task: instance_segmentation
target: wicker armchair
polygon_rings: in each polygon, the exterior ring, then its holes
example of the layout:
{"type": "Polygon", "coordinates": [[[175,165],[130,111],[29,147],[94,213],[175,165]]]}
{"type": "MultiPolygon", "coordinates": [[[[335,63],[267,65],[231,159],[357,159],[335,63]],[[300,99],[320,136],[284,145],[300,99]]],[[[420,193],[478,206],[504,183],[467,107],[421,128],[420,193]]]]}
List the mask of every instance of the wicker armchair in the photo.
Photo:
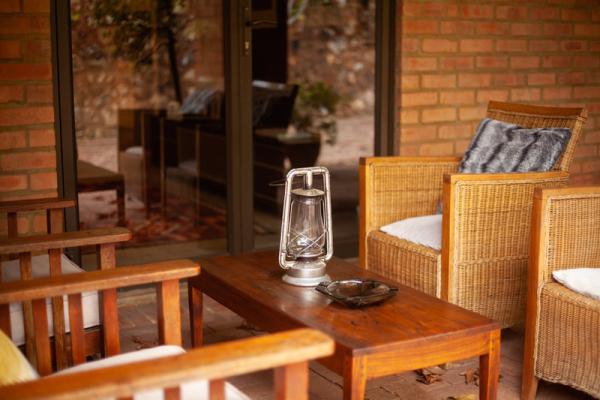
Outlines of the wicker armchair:
{"type": "Polygon", "coordinates": [[[580,108],[560,108],[489,102],[487,115],[492,118],[531,127],[569,127],[572,131],[571,139],[554,171],[534,173],[482,174],[457,174],[460,158],[390,157],[372,157],[360,159],[360,206],[359,259],[363,267],[501,322],[503,326],[512,326],[522,321],[524,315],[529,232],[533,192],[536,187],[555,187],[567,183],[569,165],[587,115],[586,111],[580,108]],[[443,206],[441,251],[400,239],[379,231],[381,226],[410,217],[434,214],[443,197],[443,206]]]}
{"type": "Polygon", "coordinates": [[[600,301],[579,294],[552,280],[552,272],[556,270],[584,267],[600,267],[600,187],[567,188],[536,191],[533,210],[531,253],[529,266],[527,311],[522,394],[522,399],[535,399],[538,379],[569,385],[600,399],[600,301]]]}

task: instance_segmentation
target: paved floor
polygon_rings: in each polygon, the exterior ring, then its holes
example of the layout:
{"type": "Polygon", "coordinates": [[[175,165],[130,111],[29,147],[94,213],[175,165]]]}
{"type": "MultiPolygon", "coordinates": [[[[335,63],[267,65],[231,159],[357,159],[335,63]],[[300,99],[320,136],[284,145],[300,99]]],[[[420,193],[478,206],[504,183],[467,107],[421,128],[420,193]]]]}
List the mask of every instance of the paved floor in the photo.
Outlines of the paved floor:
{"type": "MultiPolygon", "coordinates": [[[[418,374],[411,372],[374,380],[368,383],[366,397],[372,400],[395,399],[408,400],[446,400],[453,399],[476,400],[478,388],[472,383],[465,383],[465,377],[460,374],[477,369],[477,360],[472,359],[454,364],[442,372],[440,381],[427,385],[416,381],[418,374]]],[[[119,292],[119,309],[121,325],[121,339],[124,351],[157,344],[155,292],[153,288],[143,288],[119,292]]],[[[205,298],[205,343],[211,343],[239,339],[254,335],[263,334],[249,326],[239,317],[211,299],[205,298]]],[[[499,399],[505,400],[519,399],[522,349],[522,334],[507,330],[503,332],[502,345],[501,373],[502,377],[499,390],[499,399]]],[[[342,399],[341,380],[339,376],[316,363],[311,363],[310,384],[310,399],[342,399]]],[[[258,400],[273,398],[272,389],[272,372],[268,371],[235,378],[231,381],[252,398],[258,400]]],[[[582,393],[563,386],[541,383],[537,399],[542,400],[560,400],[591,399],[582,393]]],[[[189,328],[186,286],[182,285],[181,308],[183,317],[185,346],[189,347],[189,328]]]]}

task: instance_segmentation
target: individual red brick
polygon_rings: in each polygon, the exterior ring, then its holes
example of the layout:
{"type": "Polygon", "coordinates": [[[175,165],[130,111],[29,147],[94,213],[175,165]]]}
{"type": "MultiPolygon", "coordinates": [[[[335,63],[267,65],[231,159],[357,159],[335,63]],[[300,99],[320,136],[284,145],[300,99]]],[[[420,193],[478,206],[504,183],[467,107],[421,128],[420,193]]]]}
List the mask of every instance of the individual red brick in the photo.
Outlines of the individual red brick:
{"type": "Polygon", "coordinates": [[[29,13],[50,13],[50,1],[46,0],[23,0],[23,11],[29,13]]]}
{"type": "Polygon", "coordinates": [[[507,19],[512,21],[519,20],[523,20],[527,18],[527,11],[528,11],[527,7],[521,6],[498,6],[496,9],[496,17],[499,19],[507,19]]]}
{"type": "Polygon", "coordinates": [[[45,63],[43,64],[0,64],[0,80],[50,80],[52,77],[52,69],[50,63],[45,63]]]}
{"type": "Polygon", "coordinates": [[[23,101],[23,87],[19,85],[8,85],[6,86],[0,86],[0,103],[19,102],[23,101]]]}
{"type": "Polygon", "coordinates": [[[456,87],[456,74],[445,74],[427,75],[423,74],[421,78],[421,84],[423,88],[451,88],[456,87]]]}
{"type": "Polygon", "coordinates": [[[49,33],[50,31],[50,18],[47,17],[49,16],[39,16],[41,17],[32,16],[31,19],[31,32],[34,33],[49,33]]]}
{"type": "Polygon", "coordinates": [[[455,153],[460,154],[464,154],[466,150],[467,150],[471,143],[471,140],[457,140],[459,141],[455,141],[455,153]]]}
{"type": "Polygon", "coordinates": [[[423,39],[422,45],[422,49],[424,52],[437,53],[452,52],[456,52],[458,46],[456,40],[436,39],[423,39]]]}
{"type": "Polygon", "coordinates": [[[459,111],[459,119],[462,121],[479,121],[485,116],[486,112],[486,106],[477,106],[475,107],[461,107],[459,111]]]}
{"type": "Polygon", "coordinates": [[[35,124],[51,123],[54,122],[54,110],[52,106],[48,107],[33,107],[11,108],[6,108],[0,109],[0,126],[28,125],[35,124]]]}
{"type": "Polygon", "coordinates": [[[554,40],[531,40],[529,43],[529,51],[536,52],[550,52],[558,50],[558,42],[554,40]]]}
{"type": "Polygon", "coordinates": [[[418,39],[404,38],[402,40],[402,50],[404,53],[409,52],[417,52],[419,49],[420,44],[420,40],[418,39]]]}
{"type": "Polygon", "coordinates": [[[417,92],[415,93],[404,93],[401,97],[401,101],[402,107],[422,106],[427,105],[433,105],[437,104],[438,98],[437,92],[417,92]]]}
{"type": "Polygon", "coordinates": [[[16,40],[0,40],[0,59],[19,59],[21,56],[21,46],[20,41],[16,40]]]}
{"type": "Polygon", "coordinates": [[[40,234],[46,233],[47,231],[47,220],[46,216],[42,214],[36,213],[37,214],[33,215],[32,222],[31,233],[40,234]]]}
{"type": "Polygon", "coordinates": [[[474,34],[475,30],[475,23],[470,21],[453,20],[451,21],[441,21],[441,33],[446,34],[469,35],[474,34]]]}
{"type": "Polygon", "coordinates": [[[595,51],[600,51],[600,41],[591,41],[593,42],[589,42],[590,46],[590,51],[597,52],[595,51]]]}
{"type": "Polygon", "coordinates": [[[473,69],[474,65],[474,57],[468,56],[457,56],[453,57],[440,57],[440,68],[443,70],[458,70],[465,71],[463,70],[473,69]]]}
{"type": "Polygon", "coordinates": [[[475,95],[474,91],[470,90],[463,90],[459,91],[440,91],[440,103],[444,105],[455,105],[472,104],[474,103],[475,95]]]}
{"type": "Polygon", "coordinates": [[[592,172],[596,172],[600,171],[600,160],[594,160],[592,161],[585,161],[583,162],[582,171],[584,173],[592,172]]]}
{"type": "Polygon", "coordinates": [[[574,34],[577,36],[591,36],[598,37],[600,34],[600,25],[596,23],[594,24],[576,24],[574,30],[574,34]]]}
{"type": "Polygon", "coordinates": [[[53,129],[37,129],[35,130],[30,130],[29,135],[29,145],[32,147],[40,147],[55,146],[55,133],[53,129]]]}
{"type": "Polygon", "coordinates": [[[56,164],[56,159],[54,151],[45,151],[43,152],[37,151],[35,152],[13,152],[4,154],[0,154],[0,168],[4,171],[8,171],[25,170],[45,168],[55,168],[56,164]]]}
{"type": "Polygon", "coordinates": [[[600,131],[589,131],[585,133],[584,138],[584,143],[596,144],[600,143],[600,131]]]}
{"type": "Polygon", "coordinates": [[[541,24],[527,23],[512,23],[511,26],[511,34],[514,36],[538,36],[542,34],[543,30],[541,24]]]}
{"type": "Polygon", "coordinates": [[[577,86],[573,88],[573,94],[574,98],[579,99],[596,98],[600,98],[600,86],[577,86]]]}
{"type": "Polygon", "coordinates": [[[538,86],[553,85],[556,83],[556,74],[548,72],[549,73],[541,73],[535,72],[537,73],[528,73],[528,85],[538,86]]]}
{"type": "Polygon", "coordinates": [[[31,23],[30,19],[28,17],[16,16],[0,16],[0,34],[5,35],[19,34],[30,33],[31,23]]]}
{"type": "Polygon", "coordinates": [[[483,103],[487,104],[490,100],[501,101],[507,101],[509,97],[509,91],[506,89],[492,89],[488,90],[479,90],[477,93],[477,103],[483,103]]]}
{"type": "Polygon", "coordinates": [[[585,72],[563,72],[558,74],[557,81],[559,85],[580,85],[585,82],[585,72]]]}
{"type": "Polygon", "coordinates": [[[560,18],[560,9],[555,7],[543,7],[537,8],[530,8],[530,18],[533,20],[556,20],[560,18]]]}
{"type": "Polygon", "coordinates": [[[507,35],[510,31],[509,23],[490,22],[480,22],[476,24],[476,33],[479,35],[507,35]]]}
{"type": "Polygon", "coordinates": [[[406,144],[402,143],[399,150],[399,154],[402,156],[416,156],[420,154],[418,152],[420,145],[416,144],[406,144]]]}
{"type": "Polygon", "coordinates": [[[403,125],[406,124],[417,124],[419,121],[419,112],[415,110],[402,110],[400,113],[400,121],[403,125]]]}
{"type": "Polygon", "coordinates": [[[542,59],[542,66],[545,68],[566,68],[571,66],[571,62],[572,58],[569,56],[544,56],[542,59]]]}
{"type": "Polygon", "coordinates": [[[494,81],[494,86],[520,86],[525,84],[526,80],[526,76],[524,73],[514,72],[504,73],[494,74],[493,83],[494,81]]]}
{"type": "Polygon", "coordinates": [[[51,84],[45,84],[43,85],[28,85],[26,89],[28,103],[53,103],[53,88],[51,84]]]}
{"type": "Polygon", "coordinates": [[[30,188],[33,190],[57,189],[57,176],[55,172],[44,172],[42,173],[35,173],[30,175],[30,188]]]}
{"type": "MultiPolygon", "coordinates": [[[[597,155],[597,153],[596,146],[584,146],[586,145],[579,144],[575,149],[574,153],[574,157],[578,158],[585,157],[593,157],[597,155]]],[[[584,133],[584,140],[587,139],[587,134],[584,133]]]]}
{"type": "Polygon", "coordinates": [[[477,88],[482,87],[486,87],[490,86],[491,82],[491,73],[460,73],[459,76],[459,87],[465,88],[469,87],[473,87],[477,88]]]}
{"type": "Polygon", "coordinates": [[[418,152],[419,150],[419,155],[424,156],[449,156],[454,154],[454,144],[451,142],[438,142],[436,143],[424,144],[419,147],[418,152]]]}
{"type": "Polygon", "coordinates": [[[552,36],[573,35],[573,24],[567,23],[543,23],[543,29],[544,35],[548,36],[552,36]]]}
{"type": "Polygon", "coordinates": [[[566,8],[561,10],[561,19],[564,21],[584,21],[590,19],[590,15],[588,10],[576,9],[570,9],[566,8]]]}
{"type": "Polygon", "coordinates": [[[437,21],[425,20],[403,20],[402,23],[402,32],[405,34],[431,34],[438,33],[439,27],[437,21]]]}
{"type": "Polygon", "coordinates": [[[444,107],[440,108],[436,108],[432,109],[422,110],[421,115],[421,121],[424,123],[436,122],[451,121],[456,120],[456,109],[452,107],[444,107]]]}
{"type": "Polygon", "coordinates": [[[402,75],[400,79],[402,89],[407,90],[416,89],[420,88],[420,82],[419,75],[402,75]]]}
{"type": "Polygon", "coordinates": [[[479,19],[486,18],[492,18],[494,14],[493,6],[489,5],[467,4],[469,5],[463,5],[459,6],[459,13],[462,17],[479,19]]]}
{"type": "Polygon", "coordinates": [[[496,41],[496,51],[503,52],[522,52],[527,51],[527,41],[522,39],[512,39],[500,40],[500,39],[496,41]]]}
{"type": "Polygon", "coordinates": [[[13,149],[26,147],[27,143],[26,142],[26,136],[24,131],[8,131],[6,132],[0,132],[0,150],[13,149]]]}
{"type": "Polygon", "coordinates": [[[560,46],[562,51],[580,51],[587,50],[588,45],[588,41],[578,40],[564,40],[566,41],[561,41],[560,46]]]}
{"type": "Polygon", "coordinates": [[[433,57],[402,57],[402,67],[403,71],[432,71],[437,69],[437,59],[433,57]]]}
{"type": "Polygon", "coordinates": [[[435,139],[437,131],[437,126],[433,125],[418,125],[410,127],[402,128],[400,133],[402,142],[418,142],[431,141],[435,139]]]}
{"type": "Polygon", "coordinates": [[[402,15],[404,16],[413,17],[420,16],[421,6],[421,4],[409,2],[403,2],[402,7],[402,15]]]}
{"type": "Polygon", "coordinates": [[[21,1],[19,0],[3,0],[1,1],[0,2],[0,13],[12,13],[21,11],[21,1]]]}
{"type": "Polygon", "coordinates": [[[27,189],[27,175],[0,175],[0,192],[8,192],[27,189]]]}
{"type": "Polygon", "coordinates": [[[541,99],[541,89],[537,88],[516,88],[511,90],[510,97],[512,101],[537,101],[541,99]]]}
{"type": "Polygon", "coordinates": [[[476,59],[476,64],[478,68],[506,68],[508,65],[508,58],[505,56],[477,56],[476,59]]]}
{"type": "Polygon", "coordinates": [[[585,68],[595,68],[600,66],[600,55],[596,54],[597,55],[584,55],[586,56],[578,55],[573,57],[573,65],[578,67],[580,68],[584,67],[585,68]]]}
{"type": "Polygon", "coordinates": [[[460,52],[491,52],[493,49],[493,39],[461,39],[460,42],[460,52]]]}
{"type": "Polygon", "coordinates": [[[421,13],[422,16],[431,17],[437,17],[446,16],[448,13],[448,5],[446,4],[435,2],[428,3],[424,3],[422,6],[421,13]]]}
{"type": "Polygon", "coordinates": [[[51,44],[49,40],[31,40],[27,42],[25,49],[25,54],[27,59],[39,59],[37,58],[49,59],[51,56],[51,44]]]}
{"type": "Polygon", "coordinates": [[[510,69],[525,69],[538,68],[540,65],[540,57],[536,56],[512,56],[510,59],[510,69]]]}
{"type": "Polygon", "coordinates": [[[440,126],[438,132],[438,137],[441,139],[471,138],[473,135],[473,131],[470,124],[460,123],[454,123],[456,124],[444,125],[440,126]]]}

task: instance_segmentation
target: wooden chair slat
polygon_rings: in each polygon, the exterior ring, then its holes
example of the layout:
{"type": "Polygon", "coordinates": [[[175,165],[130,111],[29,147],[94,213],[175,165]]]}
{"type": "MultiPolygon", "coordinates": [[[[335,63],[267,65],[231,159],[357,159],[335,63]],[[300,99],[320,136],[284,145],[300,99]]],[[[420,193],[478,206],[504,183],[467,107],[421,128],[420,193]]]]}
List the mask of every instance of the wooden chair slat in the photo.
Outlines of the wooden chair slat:
{"type": "Polygon", "coordinates": [[[164,400],[180,400],[180,389],[179,387],[176,387],[172,388],[167,388],[163,390],[164,396],[164,400]]]}
{"type": "Polygon", "coordinates": [[[71,348],[72,362],[74,366],[85,362],[85,344],[82,307],[81,301],[82,297],[80,293],[75,294],[68,295],[69,320],[70,330],[71,348]]]}
{"type": "Polygon", "coordinates": [[[225,400],[225,380],[221,379],[216,379],[209,382],[209,399],[212,400],[225,400]]]}
{"type": "MultiPolygon", "coordinates": [[[[57,296],[52,298],[52,309],[54,333],[54,342],[55,348],[56,366],[58,370],[68,367],[68,361],[66,349],[66,334],[64,312],[63,296],[57,296]]],[[[49,256],[50,276],[59,276],[62,274],[61,259],[62,251],[59,249],[51,249],[49,252],[49,256]]]]}
{"type": "Polygon", "coordinates": [[[63,209],[48,209],[47,212],[47,233],[59,233],[64,231],[64,218],[63,209]]]}
{"type": "Polygon", "coordinates": [[[11,238],[17,237],[18,233],[17,213],[15,212],[10,212],[8,213],[7,214],[7,229],[8,237],[11,238]]]}
{"type": "Polygon", "coordinates": [[[308,362],[306,361],[295,363],[276,368],[274,373],[275,397],[276,400],[284,400],[288,399],[303,400],[308,400],[308,362]]]}
{"type": "Polygon", "coordinates": [[[159,340],[162,344],[177,345],[182,345],[181,328],[180,303],[179,288],[179,284],[178,280],[169,280],[161,282],[157,285],[158,315],[159,340]]]}
{"type": "Polygon", "coordinates": [[[190,314],[194,318],[191,318],[190,323],[192,347],[198,347],[202,345],[203,339],[203,321],[202,317],[203,313],[203,301],[202,294],[198,288],[188,283],[188,298],[190,314]]]}
{"type": "MultiPolygon", "coordinates": [[[[9,304],[0,304],[0,328],[9,338],[11,335],[11,328],[10,313],[9,304]]],[[[0,267],[0,285],[3,280],[1,264],[0,267]]]]}
{"type": "Polygon", "coordinates": [[[48,327],[48,323],[46,303],[45,299],[32,300],[33,320],[33,326],[35,334],[34,338],[35,342],[36,363],[39,374],[43,376],[52,373],[52,363],[48,327]]]}
{"type": "Polygon", "coordinates": [[[43,210],[54,209],[61,209],[75,207],[77,201],[68,199],[56,198],[46,198],[44,199],[33,199],[9,201],[0,202],[0,212],[12,213],[43,210]]]}
{"type": "MultiPolygon", "coordinates": [[[[117,302],[117,293],[116,289],[107,289],[102,291],[102,323],[104,346],[105,355],[108,356],[119,354],[120,350],[119,324],[117,302]]],[[[112,242],[108,244],[102,244],[98,246],[98,252],[99,266],[100,270],[107,270],[115,268],[115,246],[112,242]]]]}
{"type": "MultiPolygon", "coordinates": [[[[24,334],[25,338],[26,354],[28,358],[33,365],[37,364],[36,352],[34,338],[35,338],[33,310],[31,301],[24,301],[22,304],[24,334]]],[[[19,260],[21,280],[31,280],[32,276],[32,262],[31,253],[19,253],[19,260]]]]}

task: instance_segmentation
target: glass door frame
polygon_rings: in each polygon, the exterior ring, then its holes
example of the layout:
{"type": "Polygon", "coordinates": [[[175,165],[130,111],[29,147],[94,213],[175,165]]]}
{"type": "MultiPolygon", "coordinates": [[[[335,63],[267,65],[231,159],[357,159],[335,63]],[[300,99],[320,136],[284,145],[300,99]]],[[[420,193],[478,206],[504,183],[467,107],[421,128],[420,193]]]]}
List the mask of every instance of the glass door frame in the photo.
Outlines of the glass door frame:
{"type": "MultiPolygon", "coordinates": [[[[224,58],[224,72],[226,107],[225,119],[227,152],[227,248],[229,253],[236,254],[254,250],[254,240],[252,104],[251,13],[251,0],[232,0],[223,2],[224,58]]],[[[77,198],[77,173],[76,166],[77,154],[74,117],[73,82],[71,39],[70,1],[51,1],[51,33],[58,186],[58,196],[65,198],[77,198]]],[[[376,0],[376,8],[375,149],[375,155],[391,155],[396,153],[395,116],[395,103],[396,39],[395,34],[396,0],[376,0]]],[[[67,210],[65,217],[65,229],[69,231],[79,230],[78,210],[67,210]]]]}

